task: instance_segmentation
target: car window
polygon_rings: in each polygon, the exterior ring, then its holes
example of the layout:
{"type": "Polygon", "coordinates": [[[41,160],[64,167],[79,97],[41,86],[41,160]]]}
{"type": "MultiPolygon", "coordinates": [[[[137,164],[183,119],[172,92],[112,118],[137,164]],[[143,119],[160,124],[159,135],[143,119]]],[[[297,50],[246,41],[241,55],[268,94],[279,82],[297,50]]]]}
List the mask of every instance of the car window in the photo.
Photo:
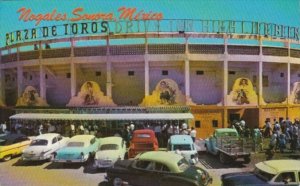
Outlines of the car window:
{"type": "Polygon", "coordinates": [[[84,147],[84,142],[70,142],[66,145],[69,147],[84,147]]]}
{"type": "Polygon", "coordinates": [[[36,139],[38,140],[33,140],[30,145],[31,146],[46,146],[48,143],[48,141],[43,139],[36,139]]]}
{"type": "Polygon", "coordinates": [[[160,163],[156,162],[155,165],[154,169],[155,171],[166,172],[170,172],[169,168],[166,166],[160,163]]]}
{"type": "Polygon", "coordinates": [[[144,134],[146,133],[142,134],[136,134],[135,137],[140,138],[150,138],[152,136],[149,134],[144,134]]]}
{"type": "Polygon", "coordinates": [[[54,137],[52,141],[52,144],[54,144],[58,141],[56,137],[54,137]]]}
{"type": "Polygon", "coordinates": [[[58,141],[62,140],[62,136],[58,136],[57,139],[58,141]]]}
{"type": "Polygon", "coordinates": [[[116,144],[104,144],[100,146],[99,150],[118,150],[118,145],[116,144]]]}
{"type": "Polygon", "coordinates": [[[173,146],[173,150],[181,150],[179,151],[191,150],[191,145],[189,144],[174,144],[173,146]]]}
{"type": "Polygon", "coordinates": [[[91,145],[95,143],[96,139],[94,138],[92,139],[91,139],[90,143],[91,145]]]}
{"type": "Polygon", "coordinates": [[[273,174],[268,173],[261,170],[257,168],[255,168],[254,171],[255,174],[260,177],[268,181],[272,180],[272,177],[273,179],[275,175],[273,174]]]}
{"type": "Polygon", "coordinates": [[[181,171],[185,171],[189,166],[189,164],[185,158],[183,158],[177,162],[177,164],[179,168],[181,171]]]}
{"type": "Polygon", "coordinates": [[[295,182],[296,181],[295,177],[295,173],[293,172],[285,172],[280,174],[276,177],[275,182],[289,182],[287,183],[291,182],[295,182]]]}
{"type": "Polygon", "coordinates": [[[149,161],[138,160],[137,162],[136,160],[135,167],[141,169],[146,169],[150,166],[152,166],[150,164],[152,163],[149,161]]]}

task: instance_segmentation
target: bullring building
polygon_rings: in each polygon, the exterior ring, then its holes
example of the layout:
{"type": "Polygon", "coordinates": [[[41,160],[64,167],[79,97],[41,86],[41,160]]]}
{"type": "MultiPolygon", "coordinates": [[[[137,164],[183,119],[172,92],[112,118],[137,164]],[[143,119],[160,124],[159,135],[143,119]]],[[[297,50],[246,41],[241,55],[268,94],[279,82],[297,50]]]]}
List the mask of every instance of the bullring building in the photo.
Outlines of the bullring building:
{"type": "MultiPolygon", "coordinates": [[[[13,13],[20,19],[14,21],[23,23],[24,28],[5,31],[5,42],[1,48],[0,69],[1,81],[0,102],[3,114],[8,109],[16,110],[12,119],[52,119],[40,117],[37,113],[47,115],[51,110],[52,114],[70,113],[79,115],[79,121],[82,113],[89,114],[99,113],[113,118],[106,118],[102,120],[123,120],[113,117],[127,112],[128,121],[138,121],[147,120],[151,122],[176,120],[182,122],[188,122],[190,127],[196,128],[198,137],[205,138],[216,128],[228,127],[233,120],[243,119],[250,128],[262,127],[266,119],[284,119],[288,117],[292,120],[300,118],[300,63],[299,26],[289,25],[261,20],[212,19],[203,19],[199,12],[187,19],[170,15],[157,7],[147,12],[146,8],[125,6],[111,5],[111,10],[103,10],[103,14],[74,7],[69,11],[61,12],[61,21],[47,23],[44,19],[40,21],[43,25],[39,26],[37,21],[29,18],[40,12],[28,11],[28,7],[13,13]],[[144,114],[142,118],[136,118],[140,112],[144,114]],[[92,21],[91,15],[97,16],[92,21]]],[[[50,7],[48,12],[53,12],[50,7]]],[[[59,14],[58,9],[54,14],[59,14]]]]}

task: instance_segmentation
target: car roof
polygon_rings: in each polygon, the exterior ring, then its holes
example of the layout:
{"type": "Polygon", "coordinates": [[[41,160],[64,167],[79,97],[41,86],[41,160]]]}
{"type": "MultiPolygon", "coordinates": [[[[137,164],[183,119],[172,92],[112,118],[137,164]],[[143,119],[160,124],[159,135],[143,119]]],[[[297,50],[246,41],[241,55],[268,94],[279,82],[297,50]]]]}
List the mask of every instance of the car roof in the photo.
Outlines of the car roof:
{"type": "Polygon", "coordinates": [[[138,129],[140,130],[136,130],[135,129],[134,134],[136,134],[149,133],[154,134],[154,131],[150,129],[138,129]]]}
{"type": "Polygon", "coordinates": [[[61,134],[53,133],[45,133],[47,134],[42,134],[36,137],[35,139],[51,139],[51,140],[55,137],[59,136],[61,134]]]}
{"type": "Polygon", "coordinates": [[[161,151],[148,151],[150,152],[146,152],[139,155],[141,156],[138,156],[138,159],[148,161],[153,161],[161,163],[165,165],[170,168],[172,172],[180,172],[179,167],[178,169],[177,162],[184,158],[182,156],[171,152],[161,151]]]}
{"type": "Polygon", "coordinates": [[[264,161],[256,164],[255,166],[259,169],[266,172],[273,174],[277,174],[280,172],[291,171],[295,171],[295,170],[299,171],[300,169],[300,161],[298,160],[271,160],[267,161],[264,161]]]}
{"type": "Polygon", "coordinates": [[[189,144],[193,143],[193,141],[191,137],[192,136],[186,135],[172,135],[170,138],[171,143],[176,144],[189,144]]]}
{"type": "Polygon", "coordinates": [[[216,134],[217,133],[228,132],[233,132],[237,133],[237,130],[233,128],[217,128],[219,129],[215,129],[216,134]]]}
{"type": "Polygon", "coordinates": [[[106,144],[113,144],[111,143],[116,144],[117,144],[121,143],[123,139],[121,137],[113,136],[111,137],[109,137],[101,138],[101,145],[106,144]]]}
{"type": "Polygon", "coordinates": [[[73,136],[70,140],[71,141],[80,141],[84,142],[89,141],[95,137],[94,135],[75,135],[77,136],[73,136]]]}

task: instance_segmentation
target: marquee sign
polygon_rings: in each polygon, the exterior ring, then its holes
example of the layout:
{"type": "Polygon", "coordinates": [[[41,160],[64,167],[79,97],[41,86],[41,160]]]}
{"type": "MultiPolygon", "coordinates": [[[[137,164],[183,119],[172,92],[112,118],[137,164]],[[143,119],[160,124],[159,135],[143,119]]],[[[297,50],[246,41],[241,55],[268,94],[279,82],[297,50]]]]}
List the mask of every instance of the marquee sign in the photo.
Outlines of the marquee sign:
{"type": "Polygon", "coordinates": [[[118,15],[111,12],[90,13],[86,13],[83,8],[79,7],[74,9],[71,14],[69,14],[62,12],[60,13],[55,9],[50,12],[43,14],[39,13],[35,13],[30,9],[23,7],[18,10],[19,16],[19,21],[28,22],[34,22],[37,27],[41,22],[50,21],[63,22],[66,24],[39,27],[15,31],[6,33],[6,46],[22,42],[63,37],[72,37],[88,35],[103,34],[115,34],[138,33],[146,33],[153,32],[157,33],[170,32],[188,33],[186,32],[207,33],[247,34],[252,35],[257,35],[287,39],[299,40],[299,27],[294,27],[271,23],[247,21],[223,20],[180,19],[164,19],[163,13],[159,12],[139,10],[133,7],[121,7],[117,10],[118,15]]]}

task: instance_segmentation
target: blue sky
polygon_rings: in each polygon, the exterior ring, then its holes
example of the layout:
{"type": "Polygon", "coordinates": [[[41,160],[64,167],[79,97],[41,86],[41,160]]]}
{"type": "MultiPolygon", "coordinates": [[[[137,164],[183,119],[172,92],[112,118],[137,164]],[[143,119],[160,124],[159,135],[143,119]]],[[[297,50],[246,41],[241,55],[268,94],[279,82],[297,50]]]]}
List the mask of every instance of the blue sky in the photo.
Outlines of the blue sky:
{"type": "MultiPolygon", "coordinates": [[[[117,13],[118,8],[123,6],[130,7],[135,7],[140,10],[142,9],[146,11],[161,12],[163,13],[164,19],[187,19],[232,20],[239,20],[265,22],[300,27],[300,0],[88,0],[90,1],[84,0],[32,0],[6,1],[2,0],[0,3],[0,46],[5,46],[5,33],[23,29],[36,27],[34,22],[27,22],[19,21],[18,19],[20,15],[17,10],[22,7],[31,8],[33,12],[42,13],[52,12],[52,10],[56,8],[58,12],[66,13],[70,14],[74,8],[80,7],[84,8],[84,11],[89,13],[108,12],[112,12],[117,13]]],[[[50,21],[48,22],[43,22],[38,26],[47,26],[68,23],[66,22],[58,22],[50,21]]]]}

